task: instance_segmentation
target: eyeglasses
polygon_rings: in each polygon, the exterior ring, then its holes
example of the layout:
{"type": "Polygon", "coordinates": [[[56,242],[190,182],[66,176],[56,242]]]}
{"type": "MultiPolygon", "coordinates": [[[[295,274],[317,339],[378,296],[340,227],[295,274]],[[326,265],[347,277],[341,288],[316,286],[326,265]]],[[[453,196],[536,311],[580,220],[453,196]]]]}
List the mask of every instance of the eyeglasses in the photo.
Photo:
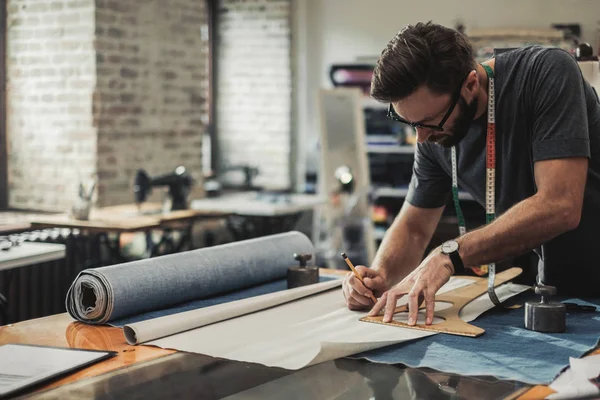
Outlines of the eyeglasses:
{"type": "Polygon", "coordinates": [[[427,129],[439,132],[443,132],[444,130],[443,126],[452,113],[457,104],[460,97],[461,89],[469,74],[467,74],[455,91],[452,95],[451,101],[451,105],[442,119],[438,125],[432,125],[420,123],[414,123],[404,119],[397,114],[394,109],[391,103],[389,105],[387,114],[387,118],[412,126],[415,129],[419,128],[423,129],[427,129]]]}

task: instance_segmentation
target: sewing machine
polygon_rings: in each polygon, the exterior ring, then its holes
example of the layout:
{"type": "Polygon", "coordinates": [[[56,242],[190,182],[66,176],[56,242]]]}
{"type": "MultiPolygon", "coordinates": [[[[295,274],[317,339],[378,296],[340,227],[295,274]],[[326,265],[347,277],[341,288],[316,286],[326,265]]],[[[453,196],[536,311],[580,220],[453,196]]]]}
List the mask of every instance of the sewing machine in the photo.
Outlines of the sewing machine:
{"type": "Polygon", "coordinates": [[[139,205],[147,199],[151,192],[153,187],[164,186],[168,186],[168,197],[165,201],[164,208],[167,211],[181,210],[188,209],[188,196],[193,183],[193,179],[187,172],[184,166],[179,166],[173,172],[155,177],[150,177],[143,168],[138,170],[135,178],[134,189],[135,202],[139,205]]]}

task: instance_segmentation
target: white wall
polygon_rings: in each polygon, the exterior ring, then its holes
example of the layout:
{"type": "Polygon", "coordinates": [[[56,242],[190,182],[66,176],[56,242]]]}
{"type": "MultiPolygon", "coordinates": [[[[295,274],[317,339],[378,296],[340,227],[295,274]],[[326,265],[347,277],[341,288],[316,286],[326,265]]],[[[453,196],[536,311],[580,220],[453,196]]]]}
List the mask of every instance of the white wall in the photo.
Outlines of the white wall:
{"type": "Polygon", "coordinates": [[[295,75],[296,82],[295,87],[304,87],[304,98],[297,98],[297,116],[307,120],[297,124],[299,142],[305,141],[306,156],[298,155],[298,160],[309,159],[309,165],[317,165],[315,151],[318,134],[318,117],[314,102],[319,87],[329,86],[328,69],[332,63],[351,62],[362,56],[377,56],[387,43],[405,24],[431,20],[442,25],[453,26],[460,20],[468,29],[509,27],[522,28],[549,28],[551,23],[581,23],[583,31],[583,38],[593,44],[595,52],[599,50],[600,0],[449,0],[427,1],[387,0],[295,0],[305,22],[299,20],[293,35],[305,41],[306,45],[303,49],[306,57],[297,57],[295,68],[303,73],[295,75]]]}

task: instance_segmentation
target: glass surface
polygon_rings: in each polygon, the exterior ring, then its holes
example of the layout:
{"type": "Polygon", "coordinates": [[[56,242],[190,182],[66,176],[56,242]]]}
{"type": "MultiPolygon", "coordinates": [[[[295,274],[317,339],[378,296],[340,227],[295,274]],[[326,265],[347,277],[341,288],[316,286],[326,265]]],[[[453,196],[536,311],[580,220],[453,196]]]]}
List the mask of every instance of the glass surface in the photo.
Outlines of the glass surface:
{"type": "Polygon", "coordinates": [[[465,377],[424,369],[414,369],[395,365],[377,364],[361,360],[341,359],[320,364],[297,371],[291,371],[259,365],[224,360],[188,353],[178,353],[92,378],[85,379],[26,398],[41,399],[92,398],[99,399],[162,399],[167,398],[222,399],[375,399],[379,400],[394,399],[503,399],[521,389],[529,386],[523,383],[511,381],[502,381],[489,377],[465,377]]]}

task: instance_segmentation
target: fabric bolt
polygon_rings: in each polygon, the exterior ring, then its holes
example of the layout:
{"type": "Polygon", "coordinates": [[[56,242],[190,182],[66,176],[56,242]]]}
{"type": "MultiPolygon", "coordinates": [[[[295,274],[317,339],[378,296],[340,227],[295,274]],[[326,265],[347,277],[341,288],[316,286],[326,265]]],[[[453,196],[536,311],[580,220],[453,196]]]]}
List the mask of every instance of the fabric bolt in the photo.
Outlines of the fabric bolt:
{"type": "MultiPolygon", "coordinates": [[[[305,253],[314,254],[314,247],[310,239],[300,232],[289,232],[249,240],[105,267],[85,270],[78,275],[69,289],[66,300],[66,309],[72,317],[80,321],[92,324],[101,324],[150,311],[155,311],[175,305],[239,290],[285,278],[289,267],[297,263],[293,257],[293,253],[305,253]]],[[[315,261],[310,261],[307,265],[312,266],[315,261]]]]}

